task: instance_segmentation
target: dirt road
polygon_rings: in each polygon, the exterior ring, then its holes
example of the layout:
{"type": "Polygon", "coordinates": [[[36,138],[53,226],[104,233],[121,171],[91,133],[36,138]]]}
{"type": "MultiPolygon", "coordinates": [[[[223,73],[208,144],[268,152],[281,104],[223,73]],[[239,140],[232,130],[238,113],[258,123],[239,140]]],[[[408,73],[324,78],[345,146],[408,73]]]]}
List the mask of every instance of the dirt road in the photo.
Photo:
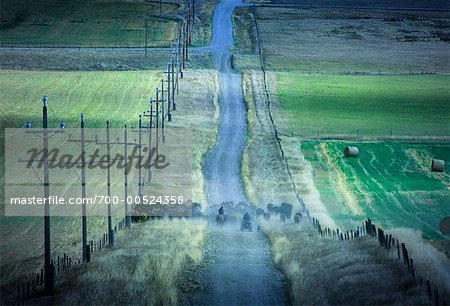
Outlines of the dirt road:
{"type": "MultiPolygon", "coordinates": [[[[222,229],[218,228],[213,222],[209,227],[205,249],[204,265],[196,271],[192,277],[199,286],[189,298],[189,304],[202,305],[275,305],[288,304],[283,275],[275,266],[272,259],[267,239],[259,232],[241,232],[238,224],[229,225],[222,229]]],[[[236,203],[246,201],[241,178],[241,163],[247,135],[246,112],[243,99],[242,86],[242,76],[232,72],[232,54],[230,50],[233,43],[232,15],[236,6],[246,5],[239,0],[222,0],[215,9],[213,27],[213,41],[210,49],[214,55],[216,68],[220,74],[221,95],[220,100],[220,121],[218,142],[205,160],[204,171],[207,187],[207,195],[209,204],[216,204],[226,201],[232,201],[236,203]]]]}
{"type": "Polygon", "coordinates": [[[204,167],[204,171],[207,187],[207,195],[209,204],[216,204],[225,201],[233,201],[237,203],[245,200],[242,184],[241,175],[241,163],[246,141],[247,126],[246,125],[246,112],[243,100],[242,89],[242,80],[241,75],[232,72],[232,54],[230,50],[233,43],[233,35],[232,14],[235,7],[242,4],[240,0],[225,0],[217,5],[214,15],[213,28],[213,40],[210,48],[214,55],[216,69],[220,71],[220,81],[221,91],[220,102],[221,112],[218,141],[215,147],[208,155],[205,161],[204,167]]]}
{"type": "Polygon", "coordinates": [[[238,224],[221,229],[211,226],[208,235],[204,261],[205,265],[192,277],[199,286],[188,303],[196,305],[282,305],[289,304],[285,290],[285,281],[281,272],[274,267],[267,239],[261,233],[253,232],[240,232],[238,224]]]}

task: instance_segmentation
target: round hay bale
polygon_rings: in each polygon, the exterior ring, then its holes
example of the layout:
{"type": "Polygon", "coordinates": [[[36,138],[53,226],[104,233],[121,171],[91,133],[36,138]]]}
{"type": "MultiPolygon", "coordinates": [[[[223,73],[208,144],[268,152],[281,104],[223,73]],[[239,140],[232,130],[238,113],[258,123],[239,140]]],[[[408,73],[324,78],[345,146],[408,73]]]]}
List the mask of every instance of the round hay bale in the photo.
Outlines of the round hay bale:
{"type": "Polygon", "coordinates": [[[447,235],[450,234],[450,216],[448,216],[444,218],[440,221],[440,230],[443,234],[447,235]]]}
{"type": "Polygon", "coordinates": [[[432,160],[431,171],[436,172],[444,172],[445,163],[444,160],[436,159],[434,159],[432,160]]]}
{"type": "Polygon", "coordinates": [[[357,147],[351,146],[347,146],[344,151],[346,157],[358,157],[359,155],[359,149],[357,147]]]}

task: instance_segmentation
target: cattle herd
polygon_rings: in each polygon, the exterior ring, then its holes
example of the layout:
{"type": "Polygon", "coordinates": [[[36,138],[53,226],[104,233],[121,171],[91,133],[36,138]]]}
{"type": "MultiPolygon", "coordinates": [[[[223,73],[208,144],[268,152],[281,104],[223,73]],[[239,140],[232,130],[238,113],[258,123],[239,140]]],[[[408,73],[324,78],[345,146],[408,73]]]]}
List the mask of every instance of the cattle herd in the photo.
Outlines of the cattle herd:
{"type": "Polygon", "coordinates": [[[293,217],[295,223],[300,223],[302,215],[299,211],[293,215],[293,205],[289,203],[284,202],[278,205],[270,203],[266,205],[266,209],[248,203],[242,202],[236,204],[233,202],[225,202],[215,205],[210,205],[204,212],[202,209],[202,205],[199,203],[193,203],[192,208],[192,213],[193,217],[209,217],[214,220],[220,208],[223,207],[224,211],[225,222],[230,223],[240,223],[245,213],[249,213],[253,220],[262,218],[268,221],[274,218],[278,218],[283,223],[289,220],[293,217]]]}

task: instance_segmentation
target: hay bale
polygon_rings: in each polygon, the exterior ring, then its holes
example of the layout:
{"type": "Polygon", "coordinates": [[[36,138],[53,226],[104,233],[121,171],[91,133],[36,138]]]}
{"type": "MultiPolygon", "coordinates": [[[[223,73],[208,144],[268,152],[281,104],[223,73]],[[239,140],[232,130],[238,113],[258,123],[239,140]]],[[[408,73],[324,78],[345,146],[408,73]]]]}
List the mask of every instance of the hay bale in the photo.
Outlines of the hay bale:
{"type": "Polygon", "coordinates": [[[431,171],[436,172],[444,172],[445,163],[444,160],[436,159],[434,159],[432,160],[431,171]]]}
{"type": "Polygon", "coordinates": [[[344,151],[346,157],[358,157],[359,155],[359,149],[357,147],[351,146],[347,146],[344,151]]]}

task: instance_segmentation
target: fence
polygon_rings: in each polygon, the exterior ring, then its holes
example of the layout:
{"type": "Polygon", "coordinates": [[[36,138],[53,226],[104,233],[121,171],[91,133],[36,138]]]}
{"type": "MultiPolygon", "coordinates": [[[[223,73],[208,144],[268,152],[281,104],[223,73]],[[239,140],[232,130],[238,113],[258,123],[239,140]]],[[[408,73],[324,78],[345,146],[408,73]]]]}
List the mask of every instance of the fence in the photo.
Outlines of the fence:
{"type": "MultiPolygon", "coordinates": [[[[29,276],[27,281],[13,283],[9,285],[9,290],[13,291],[16,287],[16,295],[7,299],[5,304],[10,305],[21,305],[33,298],[41,296],[45,293],[44,278],[45,280],[45,270],[43,266],[38,274],[29,276]]],[[[83,262],[81,258],[74,258],[65,253],[62,256],[58,255],[50,261],[55,267],[55,274],[56,276],[68,271],[74,267],[82,264],[83,262]]],[[[101,238],[89,241],[89,254],[100,252],[104,248],[108,245],[108,234],[103,234],[101,238]]],[[[125,219],[123,218],[114,228],[113,233],[116,234],[118,230],[125,228],[125,219]]],[[[86,262],[90,262],[90,254],[88,259],[86,262]]]]}
{"type": "MultiPolygon", "coordinates": [[[[370,237],[377,238],[379,243],[380,247],[385,249],[388,254],[394,254],[398,261],[403,263],[407,270],[411,275],[414,286],[419,286],[420,289],[425,290],[430,302],[436,305],[447,305],[447,301],[444,300],[440,301],[439,288],[439,284],[426,280],[421,276],[417,274],[413,258],[411,258],[406,245],[381,228],[372,223],[372,220],[369,218],[359,226],[349,231],[343,232],[338,229],[332,229],[327,227],[323,228],[322,227],[319,220],[315,218],[309,218],[312,225],[317,231],[320,236],[324,238],[330,238],[335,240],[344,241],[354,240],[363,237],[370,237]]],[[[303,202],[302,204],[304,212],[309,216],[309,213],[303,202]]]]}

